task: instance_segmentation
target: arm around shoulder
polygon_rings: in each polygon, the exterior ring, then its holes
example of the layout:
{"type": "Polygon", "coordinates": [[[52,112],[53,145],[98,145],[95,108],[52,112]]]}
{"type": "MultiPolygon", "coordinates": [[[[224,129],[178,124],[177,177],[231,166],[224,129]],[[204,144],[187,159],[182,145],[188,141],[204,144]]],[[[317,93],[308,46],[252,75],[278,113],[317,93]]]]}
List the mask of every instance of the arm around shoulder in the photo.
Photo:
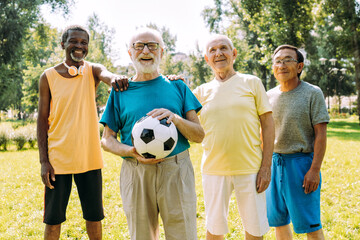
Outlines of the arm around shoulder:
{"type": "Polygon", "coordinates": [[[128,78],[125,76],[120,76],[109,71],[101,64],[96,63],[92,63],[92,69],[95,80],[95,84],[97,87],[100,82],[101,81],[114,88],[116,92],[117,91],[119,90],[121,91],[126,90],[128,86],[128,78]]]}

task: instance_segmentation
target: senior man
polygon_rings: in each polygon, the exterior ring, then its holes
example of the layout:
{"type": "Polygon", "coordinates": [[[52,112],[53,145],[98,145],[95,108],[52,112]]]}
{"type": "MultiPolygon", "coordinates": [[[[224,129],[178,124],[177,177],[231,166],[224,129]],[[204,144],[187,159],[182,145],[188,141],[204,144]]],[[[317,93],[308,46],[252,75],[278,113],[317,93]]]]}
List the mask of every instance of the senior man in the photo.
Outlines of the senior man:
{"type": "Polygon", "coordinates": [[[205,137],[203,143],[202,169],[207,231],[206,239],[224,239],[224,235],[228,232],[227,220],[229,203],[233,190],[236,196],[238,207],[245,231],[245,239],[260,239],[269,229],[266,213],[266,200],[264,191],[268,187],[271,176],[271,155],[273,150],[274,130],[271,108],[262,83],[260,79],[254,76],[235,72],[233,65],[237,55],[237,51],[228,37],[223,35],[215,35],[207,42],[205,60],[211,68],[215,76],[213,80],[198,87],[193,91],[197,98],[203,106],[200,115],[200,120],[205,132],[205,137]]]}
{"type": "Polygon", "coordinates": [[[326,131],[329,118],[323,94],[320,88],[300,80],[300,76],[304,65],[304,58],[302,54],[296,47],[289,45],[281,45],[274,51],[273,60],[273,70],[275,78],[280,82],[278,86],[268,91],[269,100],[273,108],[276,129],[272,171],[272,181],[266,193],[268,204],[268,217],[270,226],[275,227],[276,239],[292,239],[292,232],[289,224],[292,220],[295,233],[307,233],[307,239],[324,239],[320,217],[320,201],[321,179],[320,171],[326,148],[326,131]]]}
{"type": "Polygon", "coordinates": [[[163,52],[164,44],[160,33],[152,29],[145,28],[137,31],[130,40],[128,52],[136,69],[136,75],[130,80],[126,91],[118,92],[112,90],[104,113],[100,122],[105,126],[102,141],[103,150],[111,152],[124,158],[121,171],[120,186],[121,195],[131,237],[134,240],[151,240],[159,238],[159,227],[158,220],[159,212],[163,222],[166,239],[197,240],[196,223],[196,200],[194,172],[189,156],[188,150],[190,146],[188,140],[195,142],[201,142],[204,137],[204,133],[196,113],[201,109],[201,105],[186,85],[181,81],[170,81],[159,73],[158,69],[163,52]],[[146,159],[137,153],[131,142],[131,130],[136,121],[146,115],[159,119],[168,118],[167,122],[173,122],[177,128],[179,137],[174,151],[166,159],[146,159]],[[120,130],[121,142],[118,141],[116,136],[120,130]]]}

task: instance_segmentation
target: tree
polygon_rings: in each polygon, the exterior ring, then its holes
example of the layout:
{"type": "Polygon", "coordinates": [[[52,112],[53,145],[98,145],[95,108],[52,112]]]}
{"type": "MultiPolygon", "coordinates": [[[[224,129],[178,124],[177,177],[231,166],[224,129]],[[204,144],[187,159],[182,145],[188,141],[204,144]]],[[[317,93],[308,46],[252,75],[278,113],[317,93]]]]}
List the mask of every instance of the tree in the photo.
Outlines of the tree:
{"type": "Polygon", "coordinates": [[[46,69],[62,61],[60,56],[64,56],[60,47],[60,34],[57,29],[51,28],[49,24],[41,22],[35,28],[30,30],[29,36],[24,44],[23,58],[24,60],[23,80],[22,91],[22,110],[28,113],[32,113],[37,109],[38,91],[38,83],[41,73],[46,69]],[[59,54],[52,54],[56,51],[59,54]]]}
{"type": "Polygon", "coordinates": [[[196,46],[196,52],[191,53],[190,56],[190,62],[188,67],[186,68],[189,73],[190,76],[188,80],[190,84],[190,87],[194,88],[210,80],[212,76],[212,72],[210,68],[207,64],[205,60],[204,56],[201,51],[198,44],[196,46]]]}
{"type": "Polygon", "coordinates": [[[0,76],[0,97],[2,101],[0,101],[0,109],[4,110],[10,106],[20,109],[21,105],[21,100],[22,94],[21,90],[22,80],[22,69],[24,68],[24,64],[22,56],[24,48],[24,44],[31,29],[36,28],[40,14],[40,6],[44,4],[50,4],[53,10],[58,9],[62,10],[65,15],[68,11],[69,4],[67,0],[2,0],[0,3],[0,68],[2,72],[0,76]]]}
{"type": "Polygon", "coordinates": [[[203,12],[203,16],[209,27],[210,31],[229,35],[233,40],[235,46],[241,46],[245,48],[247,52],[238,48],[239,52],[239,57],[245,57],[238,60],[245,63],[245,66],[238,62],[235,63],[236,70],[241,70],[258,75],[263,81],[265,87],[272,87],[276,84],[271,73],[271,56],[274,49],[278,46],[284,44],[291,44],[297,46],[303,46],[311,36],[310,32],[312,28],[312,17],[311,13],[313,0],[281,0],[277,1],[267,0],[261,0],[257,1],[249,0],[214,0],[215,8],[206,8],[203,12]]]}
{"type": "Polygon", "coordinates": [[[327,14],[327,19],[333,22],[334,26],[339,28],[338,36],[342,43],[336,46],[338,56],[346,56],[352,63],[355,67],[355,79],[357,92],[358,96],[357,101],[357,107],[359,118],[359,125],[360,123],[360,6],[358,1],[354,0],[345,0],[341,1],[331,0],[324,0],[321,6],[327,14]]]}
{"type": "MultiPolygon", "coordinates": [[[[94,14],[88,19],[87,26],[90,35],[89,48],[89,52],[86,60],[91,62],[103,64],[109,71],[116,73],[116,69],[113,64],[113,61],[115,61],[118,54],[113,50],[113,37],[111,37],[115,35],[115,29],[109,29],[109,27],[100,21],[100,20],[96,14],[94,14]]],[[[106,104],[109,95],[108,90],[109,87],[105,84],[99,84],[97,91],[97,95],[96,100],[98,107],[106,104]]]]}

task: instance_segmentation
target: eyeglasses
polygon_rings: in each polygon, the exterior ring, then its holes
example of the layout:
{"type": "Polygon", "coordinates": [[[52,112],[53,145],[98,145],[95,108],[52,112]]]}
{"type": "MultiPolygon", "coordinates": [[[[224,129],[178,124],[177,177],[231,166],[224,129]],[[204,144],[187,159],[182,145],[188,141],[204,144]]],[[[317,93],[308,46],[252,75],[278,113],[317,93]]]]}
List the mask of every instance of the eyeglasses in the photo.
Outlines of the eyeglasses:
{"type": "Polygon", "coordinates": [[[154,51],[158,49],[159,47],[159,43],[153,42],[144,43],[140,42],[135,42],[137,43],[133,43],[133,48],[136,50],[142,50],[147,46],[150,51],[154,51]]]}
{"type": "Polygon", "coordinates": [[[283,64],[288,65],[293,62],[299,63],[297,62],[299,61],[293,58],[285,58],[283,59],[277,59],[273,61],[273,65],[279,65],[283,64]]]}

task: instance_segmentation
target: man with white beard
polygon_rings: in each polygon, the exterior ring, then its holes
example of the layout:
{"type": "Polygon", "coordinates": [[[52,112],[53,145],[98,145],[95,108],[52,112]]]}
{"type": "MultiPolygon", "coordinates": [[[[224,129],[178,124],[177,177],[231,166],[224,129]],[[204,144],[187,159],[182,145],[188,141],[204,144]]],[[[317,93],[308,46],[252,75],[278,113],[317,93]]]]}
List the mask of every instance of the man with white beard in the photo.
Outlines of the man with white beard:
{"type": "Polygon", "coordinates": [[[104,150],[120,156],[124,158],[122,165],[120,180],[120,191],[131,237],[132,240],[152,240],[159,239],[159,227],[158,218],[160,213],[164,227],[166,239],[192,240],[197,239],[196,224],[196,199],[194,173],[188,150],[190,146],[188,140],[200,143],[205,135],[196,113],[201,109],[201,105],[188,87],[181,81],[170,81],[159,73],[158,69],[163,52],[164,44],[160,33],[152,29],[145,28],[137,31],[130,40],[128,52],[136,69],[136,74],[129,82],[128,91],[120,92],[112,91],[108,100],[106,108],[100,121],[105,127],[101,142],[104,150]],[[178,142],[172,153],[166,159],[147,159],[138,154],[131,141],[131,131],[136,121],[146,115],[159,119],[168,118],[167,122],[173,122],[178,130],[178,142]],[[121,142],[117,140],[117,132],[120,132],[121,142]]]}

